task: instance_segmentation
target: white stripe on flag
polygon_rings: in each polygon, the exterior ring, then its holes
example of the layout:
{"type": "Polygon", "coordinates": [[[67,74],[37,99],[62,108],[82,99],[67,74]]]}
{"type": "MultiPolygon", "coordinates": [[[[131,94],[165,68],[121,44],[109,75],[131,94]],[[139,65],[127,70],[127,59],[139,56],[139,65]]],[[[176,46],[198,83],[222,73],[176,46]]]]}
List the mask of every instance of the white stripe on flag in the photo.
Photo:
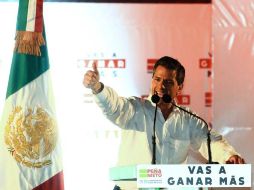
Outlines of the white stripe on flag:
{"type": "Polygon", "coordinates": [[[26,31],[32,31],[32,33],[35,29],[36,8],[37,0],[29,0],[28,8],[27,21],[26,31]]]}

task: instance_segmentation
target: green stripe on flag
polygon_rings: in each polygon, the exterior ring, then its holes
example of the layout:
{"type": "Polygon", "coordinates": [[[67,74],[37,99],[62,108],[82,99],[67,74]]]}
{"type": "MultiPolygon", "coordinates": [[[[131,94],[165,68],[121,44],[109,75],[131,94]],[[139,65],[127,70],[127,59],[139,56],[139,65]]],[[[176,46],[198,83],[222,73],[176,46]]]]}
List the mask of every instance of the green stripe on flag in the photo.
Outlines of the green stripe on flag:
{"type": "MultiPolygon", "coordinates": [[[[15,53],[13,55],[12,63],[9,78],[8,86],[6,95],[6,99],[11,95],[13,94],[21,88],[36,78],[49,69],[49,64],[47,47],[46,44],[45,45],[41,47],[41,56],[37,56],[25,54],[15,53]]],[[[43,34],[45,41],[46,41],[45,35],[44,31],[43,34]]]]}
{"type": "Polygon", "coordinates": [[[29,1],[27,0],[21,0],[23,1],[19,1],[19,6],[17,19],[18,21],[16,26],[16,30],[19,31],[26,31],[27,18],[28,6],[29,1]]]}

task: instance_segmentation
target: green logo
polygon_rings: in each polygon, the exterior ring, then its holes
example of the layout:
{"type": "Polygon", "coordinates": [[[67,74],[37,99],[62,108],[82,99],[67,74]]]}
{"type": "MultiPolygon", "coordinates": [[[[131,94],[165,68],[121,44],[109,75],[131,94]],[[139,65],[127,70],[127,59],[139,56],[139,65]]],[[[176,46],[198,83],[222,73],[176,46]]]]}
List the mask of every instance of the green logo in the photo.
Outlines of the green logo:
{"type": "Polygon", "coordinates": [[[139,169],[139,177],[142,178],[151,178],[162,177],[162,173],[160,169],[154,168],[156,169],[139,169]]]}

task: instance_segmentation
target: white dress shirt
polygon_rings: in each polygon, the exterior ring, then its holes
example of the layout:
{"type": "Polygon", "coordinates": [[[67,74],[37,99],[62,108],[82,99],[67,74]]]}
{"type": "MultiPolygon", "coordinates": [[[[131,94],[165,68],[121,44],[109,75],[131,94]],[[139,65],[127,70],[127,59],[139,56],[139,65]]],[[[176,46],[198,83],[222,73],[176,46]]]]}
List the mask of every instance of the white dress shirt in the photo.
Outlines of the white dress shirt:
{"type": "MultiPolygon", "coordinates": [[[[188,154],[189,149],[200,152],[202,156],[208,159],[207,146],[207,134],[208,130],[204,122],[176,107],[175,107],[166,120],[164,118],[160,109],[158,108],[155,128],[156,130],[156,164],[182,164],[187,162],[188,154]]],[[[105,116],[116,125],[125,130],[129,130],[136,131],[139,135],[132,136],[132,138],[136,138],[141,137],[143,142],[138,153],[141,155],[141,160],[135,159],[136,164],[152,163],[148,161],[152,159],[152,139],[155,110],[155,106],[149,98],[145,100],[137,97],[124,98],[119,96],[112,88],[105,86],[103,90],[99,94],[94,95],[95,101],[102,110],[105,116]],[[142,155],[146,155],[146,158],[142,158],[142,155]]],[[[227,142],[221,135],[211,130],[211,148],[213,161],[216,161],[223,164],[230,156],[239,154],[227,142]]],[[[118,164],[121,165],[128,164],[127,160],[131,160],[131,157],[118,155],[126,161],[119,161],[118,164]]],[[[124,154],[124,150],[119,152],[124,154]]],[[[189,108],[184,108],[189,111],[189,108]]],[[[126,150],[128,156],[128,150],[126,150]]],[[[122,142],[125,147],[124,142],[122,142]]]]}

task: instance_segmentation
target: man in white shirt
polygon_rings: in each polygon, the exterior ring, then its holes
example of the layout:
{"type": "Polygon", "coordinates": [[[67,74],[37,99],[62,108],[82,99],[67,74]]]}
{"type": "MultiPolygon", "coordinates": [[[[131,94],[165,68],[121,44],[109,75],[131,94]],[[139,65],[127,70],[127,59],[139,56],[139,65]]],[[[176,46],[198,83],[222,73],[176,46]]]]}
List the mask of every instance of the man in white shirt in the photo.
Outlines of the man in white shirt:
{"type": "MultiPolygon", "coordinates": [[[[131,97],[127,98],[121,97],[111,88],[104,85],[99,79],[99,73],[95,64],[93,65],[93,69],[86,72],[83,82],[84,86],[91,89],[94,95],[95,101],[102,110],[105,116],[116,125],[123,129],[137,131],[145,134],[144,142],[150,151],[152,155],[153,144],[152,140],[155,108],[156,104],[151,101],[151,96],[155,94],[159,97],[155,134],[156,140],[156,164],[179,164],[186,163],[188,156],[188,152],[190,148],[201,153],[201,155],[208,159],[207,149],[202,148],[207,140],[208,127],[205,122],[175,106],[177,104],[175,99],[182,89],[185,75],[185,69],[177,60],[167,56],[164,56],[155,63],[151,83],[151,89],[150,96],[146,100],[136,97],[131,97]],[[164,95],[169,95],[173,101],[169,103],[164,101],[164,95]]],[[[212,150],[214,160],[220,163],[232,163],[237,164],[244,163],[244,159],[233,149],[221,135],[211,130],[212,150]]],[[[187,111],[191,112],[190,108],[185,108],[187,111]]]]}

